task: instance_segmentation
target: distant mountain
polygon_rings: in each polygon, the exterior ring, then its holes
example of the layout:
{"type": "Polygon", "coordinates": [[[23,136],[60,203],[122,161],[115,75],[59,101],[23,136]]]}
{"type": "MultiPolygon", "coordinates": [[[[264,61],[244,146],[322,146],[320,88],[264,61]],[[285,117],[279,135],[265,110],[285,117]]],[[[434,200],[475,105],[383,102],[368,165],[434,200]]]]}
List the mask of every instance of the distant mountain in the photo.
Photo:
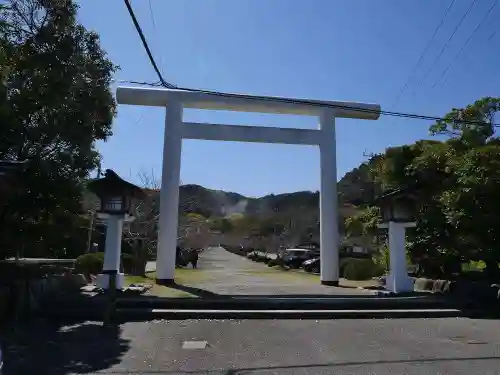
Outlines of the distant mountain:
{"type": "MultiPolygon", "coordinates": [[[[294,215],[303,215],[308,211],[319,212],[319,192],[303,191],[280,194],[272,194],[257,198],[249,198],[237,193],[206,189],[198,185],[182,185],[180,189],[180,210],[187,213],[191,212],[200,214],[206,217],[222,217],[237,213],[252,216],[265,216],[288,213],[294,215]]],[[[338,183],[339,206],[342,212],[350,213],[354,206],[364,207],[374,204],[375,197],[380,194],[380,188],[373,180],[370,173],[370,167],[376,161],[375,157],[348,172],[338,183]]]]}
{"type": "MultiPolygon", "coordinates": [[[[180,185],[179,194],[179,212],[181,216],[190,213],[195,213],[214,220],[220,219],[236,214],[251,218],[253,222],[261,222],[263,227],[269,228],[273,225],[278,224],[282,227],[286,227],[302,236],[308,236],[317,237],[319,233],[319,192],[303,191],[280,194],[272,194],[257,198],[249,198],[237,193],[218,190],[211,190],[195,184],[180,185]]],[[[376,158],[372,159],[347,173],[338,183],[339,209],[341,217],[351,216],[358,212],[359,207],[372,205],[379,190],[378,186],[370,176],[370,167],[376,158]]],[[[342,230],[343,220],[339,220],[340,225],[342,230]]]]}

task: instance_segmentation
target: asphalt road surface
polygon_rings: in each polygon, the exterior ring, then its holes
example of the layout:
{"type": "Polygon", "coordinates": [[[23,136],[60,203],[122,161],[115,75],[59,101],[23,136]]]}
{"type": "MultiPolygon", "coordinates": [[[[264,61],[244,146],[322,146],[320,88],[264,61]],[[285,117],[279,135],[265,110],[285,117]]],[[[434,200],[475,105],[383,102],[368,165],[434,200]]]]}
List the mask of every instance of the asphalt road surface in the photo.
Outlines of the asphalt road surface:
{"type": "MultiPolygon", "coordinates": [[[[177,320],[127,323],[120,326],[103,328],[101,323],[87,322],[69,325],[33,321],[30,325],[12,327],[9,332],[0,333],[0,339],[5,359],[4,375],[45,374],[55,375],[84,374],[214,374],[259,374],[337,374],[424,375],[436,374],[479,375],[500,374],[500,321],[459,318],[441,319],[317,320],[177,320]]],[[[201,256],[200,271],[210,274],[201,284],[205,289],[220,293],[263,293],[268,294],[300,290],[304,293],[333,292],[345,289],[321,287],[313,277],[311,283],[279,271],[270,274],[267,267],[226,252],[222,249],[212,248],[201,256]]]]}
{"type": "Polygon", "coordinates": [[[6,361],[5,375],[40,374],[233,374],[391,374],[427,375],[434,374],[500,374],[500,322],[495,320],[454,319],[422,319],[309,321],[301,320],[198,320],[127,323],[119,327],[104,329],[97,323],[86,323],[68,327],[53,327],[37,324],[3,337],[6,361]]]}

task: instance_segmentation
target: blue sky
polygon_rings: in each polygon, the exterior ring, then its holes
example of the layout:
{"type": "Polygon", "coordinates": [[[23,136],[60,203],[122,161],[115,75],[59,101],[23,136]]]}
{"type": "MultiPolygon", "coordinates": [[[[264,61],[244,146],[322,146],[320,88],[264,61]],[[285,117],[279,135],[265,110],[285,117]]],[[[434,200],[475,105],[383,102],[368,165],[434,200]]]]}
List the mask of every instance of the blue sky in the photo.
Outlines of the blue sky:
{"type": "MultiPolygon", "coordinates": [[[[500,12],[500,3],[495,7],[462,54],[455,60],[457,53],[496,0],[478,0],[438,62],[436,57],[473,0],[456,0],[440,31],[413,79],[394,108],[395,100],[452,0],[320,0],[308,1],[286,0],[131,0],[133,7],[166,80],[177,85],[248,94],[379,103],[383,109],[441,116],[454,107],[461,107],[483,96],[499,96],[500,31],[490,38],[497,29],[500,12]],[[452,60],[454,63],[444,78],[437,80],[452,60]]],[[[181,183],[195,183],[209,188],[233,191],[252,196],[319,188],[319,153],[315,147],[187,140],[183,144],[181,183]]],[[[113,127],[114,135],[106,142],[98,146],[104,157],[104,167],[113,169],[126,178],[139,183],[138,173],[153,173],[160,179],[164,120],[164,108],[120,106],[113,127]]],[[[80,0],[79,20],[88,28],[100,33],[102,47],[120,68],[115,80],[158,81],[122,0],[80,0]]],[[[386,148],[428,137],[428,121],[383,117],[377,121],[338,119],[337,124],[338,179],[365,160],[367,153],[381,152],[386,148]]],[[[185,110],[185,121],[309,128],[317,128],[316,119],[305,117],[185,110]]]]}

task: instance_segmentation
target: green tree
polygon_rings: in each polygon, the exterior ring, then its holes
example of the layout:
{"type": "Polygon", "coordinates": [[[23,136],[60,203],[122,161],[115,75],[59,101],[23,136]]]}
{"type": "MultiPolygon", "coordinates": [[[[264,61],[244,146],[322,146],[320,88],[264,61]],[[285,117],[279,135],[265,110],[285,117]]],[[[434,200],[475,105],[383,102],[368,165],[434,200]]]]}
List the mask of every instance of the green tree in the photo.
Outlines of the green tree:
{"type": "Polygon", "coordinates": [[[345,221],[345,226],[347,236],[374,236],[377,231],[377,226],[380,222],[380,209],[376,206],[371,206],[373,207],[368,207],[362,210],[357,214],[353,216],[346,217],[344,221],[345,221]]]}
{"type": "Polygon", "coordinates": [[[430,127],[431,134],[445,134],[453,140],[459,140],[468,148],[480,146],[493,139],[494,133],[494,121],[496,113],[500,110],[500,98],[485,97],[463,108],[454,108],[440,120],[430,127]]]}
{"type": "Polygon", "coordinates": [[[77,20],[77,5],[71,0],[10,0],[5,4],[0,16],[0,38],[4,53],[0,68],[3,74],[4,99],[0,104],[0,159],[17,160],[30,160],[21,186],[16,195],[2,211],[1,225],[2,255],[6,256],[18,250],[18,245],[29,251],[39,248],[49,253],[53,249],[61,246],[60,239],[79,230],[75,221],[80,208],[82,185],[91,170],[97,166],[100,157],[94,144],[96,140],[106,140],[111,134],[111,127],[116,105],[110,90],[112,75],[116,68],[100,47],[98,35],[85,29],[77,20]]]}
{"type": "Polygon", "coordinates": [[[233,225],[232,221],[227,218],[216,218],[210,221],[210,229],[215,231],[219,231],[224,234],[224,233],[228,233],[232,231],[233,227],[233,225]]]}
{"type": "Polygon", "coordinates": [[[500,202],[498,198],[500,191],[499,185],[500,179],[500,147],[496,145],[487,145],[480,147],[474,148],[460,157],[450,159],[449,166],[453,173],[457,182],[457,188],[446,190],[441,197],[447,221],[455,228],[463,243],[471,253],[467,260],[483,260],[486,264],[486,272],[493,276],[499,273],[498,264],[500,260],[500,222],[497,217],[500,210],[500,202]]]}
{"type": "MultiPolygon", "coordinates": [[[[495,171],[497,159],[495,152],[500,150],[499,139],[494,136],[494,117],[500,108],[499,99],[486,97],[464,108],[454,109],[430,128],[431,134],[439,134],[449,136],[445,142],[427,141],[420,141],[413,144],[388,149],[373,167],[376,178],[386,188],[394,188],[409,185],[418,184],[417,196],[419,204],[416,230],[409,233],[409,249],[413,261],[419,264],[422,271],[433,276],[441,276],[460,271],[460,262],[472,260],[490,260],[490,268],[496,269],[497,255],[492,234],[497,225],[493,216],[486,207],[488,201],[493,202],[500,191],[492,182],[499,177],[495,171]]],[[[489,207],[496,205],[491,203],[489,207]]]]}

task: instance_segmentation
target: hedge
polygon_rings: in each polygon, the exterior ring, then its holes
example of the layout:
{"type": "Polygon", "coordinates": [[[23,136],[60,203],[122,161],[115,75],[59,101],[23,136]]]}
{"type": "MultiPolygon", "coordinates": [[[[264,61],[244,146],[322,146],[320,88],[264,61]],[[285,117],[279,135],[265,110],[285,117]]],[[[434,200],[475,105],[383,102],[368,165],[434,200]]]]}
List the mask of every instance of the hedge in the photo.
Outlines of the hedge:
{"type": "MultiPolygon", "coordinates": [[[[104,263],[104,252],[98,252],[96,253],[90,253],[84,254],[80,256],[76,259],[75,266],[76,272],[81,273],[85,275],[96,275],[102,272],[104,263]]],[[[121,264],[120,269],[126,273],[130,273],[133,268],[134,264],[132,255],[128,254],[122,254],[121,259],[121,264]]]]}
{"type": "Polygon", "coordinates": [[[345,260],[343,267],[343,277],[350,280],[367,280],[373,277],[383,275],[383,267],[377,264],[371,259],[361,259],[351,258],[345,260]]]}
{"type": "Polygon", "coordinates": [[[90,253],[84,254],[80,256],[76,259],[75,266],[75,270],[80,273],[87,275],[95,275],[99,274],[103,270],[104,258],[104,252],[98,252],[96,253],[90,253]]]}

